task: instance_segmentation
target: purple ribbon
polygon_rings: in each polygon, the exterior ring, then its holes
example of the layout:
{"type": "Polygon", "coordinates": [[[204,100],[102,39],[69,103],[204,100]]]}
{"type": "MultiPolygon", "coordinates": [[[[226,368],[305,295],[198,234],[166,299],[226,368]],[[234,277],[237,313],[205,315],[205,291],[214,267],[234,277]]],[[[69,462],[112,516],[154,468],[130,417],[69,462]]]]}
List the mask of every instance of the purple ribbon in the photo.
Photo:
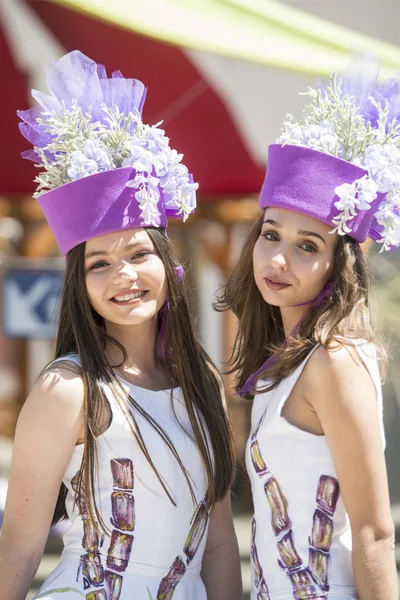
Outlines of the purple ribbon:
{"type": "MultiPolygon", "coordinates": [[[[260,375],[264,372],[279,360],[279,353],[274,353],[257,371],[250,376],[240,390],[233,395],[245,396],[254,388],[260,375]]],[[[296,307],[304,306],[308,304],[311,304],[310,308],[318,308],[323,302],[332,290],[332,283],[328,282],[315,299],[311,301],[291,306],[296,307]]],[[[307,312],[306,311],[290,333],[288,337],[294,337],[296,334],[307,312]]],[[[288,339],[287,337],[281,346],[280,345],[279,351],[283,350],[288,345],[288,339]]]]}

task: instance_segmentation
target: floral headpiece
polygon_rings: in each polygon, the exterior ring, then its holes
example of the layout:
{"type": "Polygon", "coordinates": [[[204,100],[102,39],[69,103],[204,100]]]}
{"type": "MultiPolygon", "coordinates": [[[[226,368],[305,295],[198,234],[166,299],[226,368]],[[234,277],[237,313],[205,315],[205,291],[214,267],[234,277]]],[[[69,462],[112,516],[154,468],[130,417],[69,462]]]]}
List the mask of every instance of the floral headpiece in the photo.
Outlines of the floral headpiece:
{"type": "Polygon", "coordinates": [[[47,83],[51,96],[34,90],[32,94],[40,106],[19,112],[21,133],[33,144],[33,149],[23,153],[23,157],[32,160],[43,169],[35,179],[38,184],[35,196],[42,207],[59,245],[61,252],[65,254],[74,246],[92,237],[120,229],[151,226],[167,227],[167,216],[185,220],[196,207],[196,191],[198,185],[181,161],[183,156],[169,146],[169,141],[159,124],[152,126],[143,124],[141,116],[147,90],[139,80],[124,79],[118,70],[108,79],[105,69],[78,51],[73,51],[61,58],[47,73],[47,83]]]}
{"type": "Polygon", "coordinates": [[[312,98],[304,110],[302,122],[295,122],[293,115],[288,115],[276,144],[270,145],[267,174],[261,194],[260,207],[281,206],[297,210],[334,226],[333,232],[343,235],[347,234],[361,242],[368,236],[382,245],[382,250],[392,250],[400,245],[400,87],[396,79],[378,83],[379,66],[364,57],[357,57],[343,76],[332,75],[329,85],[315,89],[310,88],[306,94],[312,98]]]}

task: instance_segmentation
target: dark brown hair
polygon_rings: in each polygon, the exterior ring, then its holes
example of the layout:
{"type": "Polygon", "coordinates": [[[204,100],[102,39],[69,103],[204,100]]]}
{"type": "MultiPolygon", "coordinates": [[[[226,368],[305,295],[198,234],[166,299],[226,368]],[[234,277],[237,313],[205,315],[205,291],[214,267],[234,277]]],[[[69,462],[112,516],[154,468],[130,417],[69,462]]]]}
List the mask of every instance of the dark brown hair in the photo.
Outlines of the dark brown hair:
{"type": "MultiPolygon", "coordinates": [[[[172,386],[179,385],[182,389],[184,399],[196,442],[204,465],[208,482],[207,498],[210,508],[229,491],[234,476],[234,454],[231,432],[221,395],[221,385],[217,377],[217,370],[196,337],[189,290],[186,278],[178,282],[175,269],[178,264],[169,240],[161,229],[147,228],[148,233],[165,267],[170,308],[166,325],[164,342],[165,354],[164,365],[172,386]],[[208,434],[211,446],[207,441],[208,434]]],[[[69,251],[61,299],[59,328],[54,359],[64,357],[70,353],[78,353],[81,366],[79,371],[84,384],[84,451],[78,486],[87,498],[89,514],[93,522],[98,522],[102,528],[106,529],[96,505],[94,492],[96,480],[96,436],[99,432],[100,417],[104,412],[105,399],[100,392],[99,382],[104,381],[116,388],[116,398],[120,401],[122,387],[115,375],[105,353],[106,342],[114,344],[121,350],[125,361],[126,353],[121,344],[107,335],[102,318],[92,307],[87,296],[84,262],[85,242],[69,251]]],[[[172,453],[184,473],[193,498],[194,494],[190,478],[170,438],[157,422],[130,395],[127,403],[125,391],[125,411],[132,433],[171,501],[176,503],[162,474],[158,472],[149,453],[137,423],[136,417],[139,413],[150,423],[172,453]]],[[[68,490],[62,485],[56,507],[53,523],[66,516],[65,499],[68,490]]],[[[51,362],[46,369],[52,368],[51,362]]]]}
{"type": "MultiPolygon", "coordinates": [[[[365,256],[358,242],[347,236],[338,236],[334,257],[333,271],[329,293],[320,303],[313,305],[306,313],[294,334],[282,345],[285,340],[285,335],[279,308],[266,303],[256,285],[253,273],[253,252],[254,246],[261,233],[264,216],[263,213],[252,227],[242,249],[240,257],[214,307],[218,311],[232,310],[238,320],[237,331],[229,363],[229,373],[237,372],[237,390],[241,389],[249,377],[263,365],[273,354],[276,358],[268,368],[268,385],[258,388],[257,393],[273,389],[302,363],[312,347],[319,343],[326,348],[330,348],[338,338],[343,338],[343,343],[352,339],[363,339],[377,344],[369,308],[369,300],[370,279],[365,256]]],[[[381,356],[385,355],[383,350],[378,346],[381,356]]]]}

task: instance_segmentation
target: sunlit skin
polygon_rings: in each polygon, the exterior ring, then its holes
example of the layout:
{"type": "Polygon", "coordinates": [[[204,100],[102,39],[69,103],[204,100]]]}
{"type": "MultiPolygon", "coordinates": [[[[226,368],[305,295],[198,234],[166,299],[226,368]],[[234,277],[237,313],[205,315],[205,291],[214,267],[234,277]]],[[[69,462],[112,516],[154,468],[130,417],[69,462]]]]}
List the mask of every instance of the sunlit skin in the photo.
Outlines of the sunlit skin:
{"type": "MultiPolygon", "coordinates": [[[[166,298],[167,288],[165,269],[162,261],[153,243],[145,229],[130,229],[109,234],[88,240],[86,244],[85,259],[86,287],[91,305],[104,319],[107,332],[114,338],[121,342],[127,351],[128,359],[124,366],[124,371],[132,376],[139,382],[150,387],[157,386],[164,387],[164,376],[155,352],[155,342],[157,330],[157,315],[166,298]],[[127,298],[133,294],[140,294],[137,298],[127,298]],[[146,382],[143,378],[143,373],[147,373],[146,382]]],[[[108,350],[111,358],[120,363],[120,354],[111,344],[108,350]]]]}
{"type": "Polygon", "coordinates": [[[308,303],[315,299],[331,277],[334,254],[337,235],[329,233],[333,227],[307,216],[287,209],[272,207],[265,209],[262,229],[253,251],[253,266],[255,282],[266,303],[280,307],[284,327],[286,334],[290,333],[307,309],[308,303]]]}
{"type": "Polygon", "coordinates": [[[166,295],[166,279],[164,266],[149,236],[145,229],[133,229],[112,233],[92,239],[86,243],[85,262],[86,282],[89,299],[94,309],[104,318],[107,330],[115,325],[138,325],[153,319],[164,302],[166,295]],[[131,300],[121,301],[125,296],[140,292],[140,297],[131,300]]]}

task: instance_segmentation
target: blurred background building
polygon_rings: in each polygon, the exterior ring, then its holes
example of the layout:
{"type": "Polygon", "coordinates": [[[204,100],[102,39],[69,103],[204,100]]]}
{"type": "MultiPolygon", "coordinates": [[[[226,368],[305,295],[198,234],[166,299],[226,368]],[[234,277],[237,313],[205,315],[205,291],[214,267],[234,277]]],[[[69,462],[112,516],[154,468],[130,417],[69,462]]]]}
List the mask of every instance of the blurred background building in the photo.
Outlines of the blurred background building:
{"type": "MultiPolygon", "coordinates": [[[[221,368],[229,355],[234,329],[233,317],[215,313],[211,307],[212,299],[234,264],[247,231],[258,214],[257,194],[263,181],[268,143],[274,142],[287,112],[299,114],[305,101],[298,93],[333,71],[345,69],[350,50],[371,52],[382,60],[382,75],[394,75],[400,68],[399,0],[281,0],[18,0],[0,0],[0,63],[2,71],[2,92],[0,96],[0,301],[1,315],[0,344],[0,523],[5,494],[8,467],[16,418],[35,377],[51,356],[54,342],[53,316],[63,268],[54,239],[33,197],[35,166],[19,157],[28,144],[18,132],[16,110],[31,106],[30,88],[45,91],[45,67],[66,52],[78,49],[106,67],[108,72],[120,69],[125,76],[142,80],[148,88],[143,120],[151,124],[161,121],[175,147],[185,155],[185,163],[200,184],[197,211],[184,228],[171,223],[170,234],[183,263],[190,265],[199,314],[199,331],[213,359],[221,368]]],[[[400,255],[380,255],[371,246],[368,250],[376,285],[374,295],[380,332],[390,343],[392,361],[385,389],[385,421],[387,436],[387,461],[394,517],[400,522],[399,432],[400,428],[400,365],[398,334],[400,323],[400,255]]],[[[243,552],[243,571],[248,589],[248,565],[250,494],[243,466],[238,471],[234,500],[236,521],[243,552]]],[[[233,396],[233,382],[226,377],[229,403],[240,460],[249,428],[250,404],[233,396]]],[[[35,585],[48,573],[59,546],[57,536],[52,537],[35,585]]]]}

